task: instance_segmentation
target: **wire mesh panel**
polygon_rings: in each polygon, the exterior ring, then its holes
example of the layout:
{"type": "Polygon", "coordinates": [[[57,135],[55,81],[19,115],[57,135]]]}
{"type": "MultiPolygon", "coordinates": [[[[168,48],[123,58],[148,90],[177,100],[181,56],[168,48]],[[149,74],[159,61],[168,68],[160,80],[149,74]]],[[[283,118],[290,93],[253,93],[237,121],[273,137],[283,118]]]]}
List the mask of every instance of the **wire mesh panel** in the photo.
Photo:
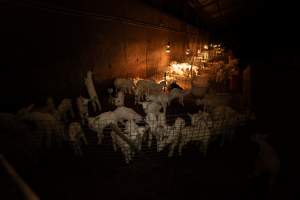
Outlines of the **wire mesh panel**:
{"type": "Polygon", "coordinates": [[[199,122],[195,122],[187,118],[185,119],[181,116],[167,116],[167,119],[160,121],[150,121],[144,119],[136,123],[133,121],[120,122],[116,124],[108,122],[105,122],[102,130],[98,129],[91,129],[87,126],[80,127],[80,129],[75,137],[72,136],[69,128],[53,127],[50,129],[39,129],[32,132],[35,140],[38,144],[36,146],[48,148],[60,148],[65,144],[69,148],[73,150],[75,155],[82,156],[90,154],[97,154],[97,152],[103,156],[110,156],[112,160],[115,156],[119,159],[121,154],[123,158],[127,163],[142,155],[147,155],[148,158],[163,157],[167,158],[176,155],[182,155],[186,146],[195,145],[199,147],[202,155],[206,155],[210,143],[216,140],[220,141],[220,145],[224,144],[226,140],[231,141],[235,130],[238,125],[234,121],[234,119],[225,119],[222,117],[214,118],[214,121],[203,120],[199,122]],[[99,144],[99,138],[101,138],[101,142],[99,144]],[[157,124],[152,127],[151,124],[157,124]]]}
{"type": "Polygon", "coordinates": [[[198,113],[188,114],[165,115],[164,113],[160,113],[151,118],[149,115],[138,119],[114,121],[116,120],[101,120],[96,117],[91,121],[85,124],[81,122],[74,122],[64,123],[57,120],[35,120],[28,122],[24,122],[27,126],[29,134],[27,134],[33,151],[40,149],[59,149],[64,148],[72,151],[75,156],[86,156],[90,155],[97,156],[101,156],[111,160],[116,158],[129,163],[144,156],[151,159],[161,158],[165,159],[176,156],[184,156],[185,149],[189,146],[194,146],[199,148],[199,155],[206,156],[211,143],[218,143],[221,147],[227,142],[232,141],[236,128],[241,125],[246,121],[246,117],[234,113],[224,112],[207,113],[200,111],[198,113]]]}
{"type": "MultiPolygon", "coordinates": [[[[35,170],[44,176],[55,177],[54,183],[60,185],[59,181],[61,177],[66,177],[69,186],[60,186],[65,189],[71,191],[70,196],[75,196],[74,187],[80,184],[83,191],[93,192],[94,195],[112,197],[116,188],[125,196],[137,195],[144,196],[146,193],[155,197],[163,195],[168,196],[185,195],[181,190],[190,191],[188,188],[199,182],[195,179],[192,185],[185,181],[192,181],[184,177],[192,178],[196,176],[201,177],[202,188],[206,183],[212,180],[219,180],[220,173],[218,167],[223,166],[223,158],[216,164],[214,159],[206,159],[214,155],[214,151],[219,151],[222,139],[227,137],[227,133],[235,130],[239,124],[234,124],[222,115],[213,118],[204,114],[195,113],[190,116],[185,114],[165,115],[161,113],[163,115],[152,120],[143,117],[137,121],[125,121],[121,120],[117,123],[105,122],[97,123],[103,127],[99,135],[99,129],[94,129],[91,125],[79,122],[59,123],[55,125],[50,121],[37,121],[29,123],[30,135],[33,150],[41,152],[39,159],[46,163],[41,167],[37,167],[35,170]],[[96,185],[102,189],[100,194],[98,189],[93,190],[87,189],[96,185]],[[139,192],[148,187],[149,192],[139,192]],[[49,167],[48,171],[44,171],[45,166],[49,167]],[[101,143],[98,142],[101,136],[101,143]]],[[[224,141],[224,146],[230,146],[229,140],[224,141]]],[[[40,185],[42,180],[38,179],[39,173],[35,178],[40,185]]]]}

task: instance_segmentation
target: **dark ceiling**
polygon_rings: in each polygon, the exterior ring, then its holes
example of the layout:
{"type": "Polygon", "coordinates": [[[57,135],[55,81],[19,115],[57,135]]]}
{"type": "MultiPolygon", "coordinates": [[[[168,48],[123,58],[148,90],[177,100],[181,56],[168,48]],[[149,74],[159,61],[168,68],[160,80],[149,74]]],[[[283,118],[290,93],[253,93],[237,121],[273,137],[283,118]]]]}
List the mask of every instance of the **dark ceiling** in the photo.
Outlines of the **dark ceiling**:
{"type": "Polygon", "coordinates": [[[157,8],[170,13],[190,22],[191,23],[201,27],[204,27],[214,29],[218,29],[240,23],[242,19],[250,18],[254,16],[258,13],[260,9],[264,7],[264,0],[144,0],[157,8]]]}
{"type": "Polygon", "coordinates": [[[240,57],[256,57],[250,54],[256,52],[258,57],[267,56],[264,48],[268,47],[269,51],[282,52],[282,50],[287,48],[291,49],[296,48],[296,41],[298,37],[297,22],[299,17],[296,16],[299,14],[298,7],[294,1],[287,0],[283,1],[269,0],[143,0],[147,3],[161,10],[177,17],[189,23],[211,32],[213,36],[213,39],[222,41],[240,55],[240,57]]]}

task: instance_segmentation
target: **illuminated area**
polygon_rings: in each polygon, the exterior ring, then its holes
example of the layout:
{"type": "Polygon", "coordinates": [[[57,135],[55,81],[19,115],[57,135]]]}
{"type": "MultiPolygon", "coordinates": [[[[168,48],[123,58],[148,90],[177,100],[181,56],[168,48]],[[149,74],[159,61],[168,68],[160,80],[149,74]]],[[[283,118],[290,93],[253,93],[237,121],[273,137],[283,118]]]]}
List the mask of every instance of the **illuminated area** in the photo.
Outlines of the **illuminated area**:
{"type": "Polygon", "coordinates": [[[202,60],[200,61],[204,63],[205,63],[209,60],[209,56],[208,52],[204,51],[204,52],[199,53],[198,59],[202,60]]]}
{"type": "Polygon", "coordinates": [[[177,63],[176,61],[172,61],[174,62],[171,62],[167,73],[175,76],[178,76],[191,77],[191,65],[187,63],[177,63]]]}
{"type": "Polygon", "coordinates": [[[189,64],[190,63],[181,63],[174,61],[173,60],[170,64],[166,73],[166,79],[167,83],[171,83],[175,81],[182,87],[186,89],[190,88],[191,86],[191,81],[192,77],[198,74],[199,68],[198,66],[189,64]]]}
{"type": "Polygon", "coordinates": [[[168,44],[166,46],[166,53],[170,53],[171,52],[171,48],[170,43],[169,41],[168,44]]]}
{"type": "MultiPolygon", "coordinates": [[[[165,81],[169,84],[175,82],[185,89],[190,89],[192,80],[199,85],[202,80],[204,76],[205,84],[207,84],[207,78],[212,82],[216,82],[220,80],[223,80],[222,75],[225,74],[230,74],[232,70],[232,66],[236,65],[232,59],[229,64],[225,65],[225,61],[223,56],[225,52],[221,44],[212,44],[208,45],[199,45],[201,48],[194,50],[188,47],[182,54],[184,55],[184,59],[172,60],[164,69],[160,68],[157,73],[151,75],[146,78],[156,81],[157,83],[161,81],[165,81]]],[[[171,56],[174,54],[171,51],[170,41],[166,47],[166,52],[171,56]]],[[[133,80],[135,84],[138,80],[143,79],[142,76],[135,76],[133,80]]]]}

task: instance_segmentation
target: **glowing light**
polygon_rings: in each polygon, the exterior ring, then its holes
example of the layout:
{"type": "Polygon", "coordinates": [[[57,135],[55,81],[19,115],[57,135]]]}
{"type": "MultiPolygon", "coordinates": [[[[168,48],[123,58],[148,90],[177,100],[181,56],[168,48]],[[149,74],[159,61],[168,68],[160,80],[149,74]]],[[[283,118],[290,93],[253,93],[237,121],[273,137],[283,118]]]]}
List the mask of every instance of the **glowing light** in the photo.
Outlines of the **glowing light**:
{"type": "Polygon", "coordinates": [[[183,75],[191,69],[191,65],[187,63],[179,63],[173,62],[175,63],[171,63],[170,67],[171,66],[170,72],[172,73],[175,73],[179,75],[183,75]]]}
{"type": "Polygon", "coordinates": [[[186,51],[186,55],[189,55],[191,52],[192,51],[188,48],[186,51]]]}
{"type": "Polygon", "coordinates": [[[207,49],[209,48],[208,45],[204,45],[204,49],[208,50],[207,49]]]}
{"type": "Polygon", "coordinates": [[[193,67],[188,63],[178,63],[174,61],[172,63],[171,61],[167,74],[171,75],[170,74],[174,76],[189,77],[191,76],[191,68],[194,74],[198,73],[197,72],[198,67],[193,65],[193,67]]]}
{"type": "Polygon", "coordinates": [[[169,41],[168,44],[166,46],[166,53],[170,53],[171,52],[171,48],[170,43],[169,41]]]}
{"type": "Polygon", "coordinates": [[[167,47],[166,49],[166,53],[170,53],[171,52],[170,47],[167,47]]]}

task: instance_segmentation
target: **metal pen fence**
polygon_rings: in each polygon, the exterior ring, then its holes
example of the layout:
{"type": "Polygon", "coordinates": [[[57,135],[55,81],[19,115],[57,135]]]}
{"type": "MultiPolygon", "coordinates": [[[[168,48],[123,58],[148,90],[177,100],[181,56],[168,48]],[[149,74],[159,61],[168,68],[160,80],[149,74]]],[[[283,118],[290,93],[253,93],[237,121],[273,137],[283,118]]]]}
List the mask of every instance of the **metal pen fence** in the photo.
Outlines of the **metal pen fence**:
{"type": "Polygon", "coordinates": [[[28,126],[28,139],[31,143],[31,147],[37,151],[40,149],[65,149],[72,150],[75,155],[80,156],[95,155],[100,154],[106,158],[115,159],[120,159],[120,152],[127,163],[134,160],[137,155],[155,159],[171,157],[184,154],[184,150],[186,146],[193,145],[200,147],[203,156],[211,148],[209,144],[217,142],[221,146],[229,143],[233,139],[235,131],[239,126],[245,125],[247,119],[241,119],[238,117],[227,117],[222,115],[211,118],[191,120],[190,116],[184,115],[169,115],[164,119],[156,119],[152,120],[144,118],[136,122],[124,122],[112,123],[108,121],[99,121],[94,123],[94,127],[87,125],[80,124],[80,129],[73,131],[73,136],[70,135],[70,123],[66,124],[60,122],[54,123],[51,121],[37,121],[29,123],[25,122],[28,126]],[[99,137],[103,141],[99,144],[99,137]]]}

